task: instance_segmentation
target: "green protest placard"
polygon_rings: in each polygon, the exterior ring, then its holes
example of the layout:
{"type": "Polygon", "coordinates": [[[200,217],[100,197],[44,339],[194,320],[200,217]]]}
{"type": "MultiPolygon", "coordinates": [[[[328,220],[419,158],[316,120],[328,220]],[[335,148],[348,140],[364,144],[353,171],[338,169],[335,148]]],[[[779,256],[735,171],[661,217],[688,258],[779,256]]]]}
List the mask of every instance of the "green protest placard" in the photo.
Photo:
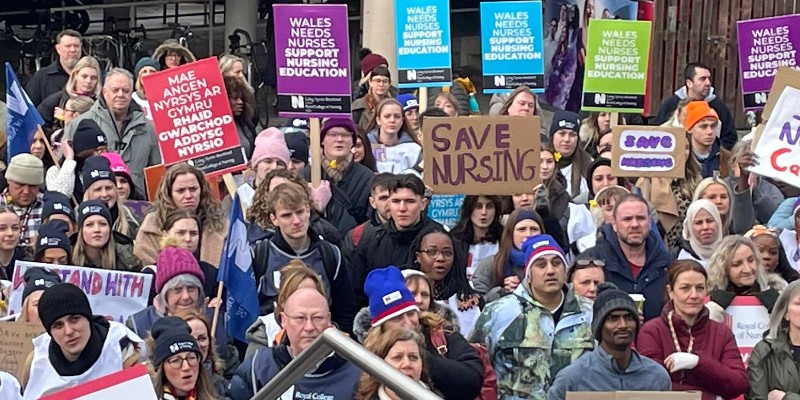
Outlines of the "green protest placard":
{"type": "Polygon", "coordinates": [[[585,63],[582,110],[587,111],[626,112],[643,112],[644,110],[651,35],[651,21],[603,20],[594,18],[589,24],[585,63]]]}

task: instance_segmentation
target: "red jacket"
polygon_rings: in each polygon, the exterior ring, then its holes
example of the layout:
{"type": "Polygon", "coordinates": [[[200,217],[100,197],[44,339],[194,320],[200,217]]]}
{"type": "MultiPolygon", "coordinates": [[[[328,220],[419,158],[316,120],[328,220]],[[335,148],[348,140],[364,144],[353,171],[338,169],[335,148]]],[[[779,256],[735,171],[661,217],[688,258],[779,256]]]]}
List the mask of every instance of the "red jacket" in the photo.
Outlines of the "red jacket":
{"type": "MultiPolygon", "coordinates": [[[[745,393],[748,388],[747,374],[732,331],[725,325],[709,320],[707,308],[704,308],[691,330],[694,340],[692,353],[699,356],[699,361],[695,369],[678,371],[670,374],[674,391],[702,390],[702,400],[713,400],[718,396],[727,399],[733,399],[745,393]]],[[[666,358],[676,350],[667,320],[667,315],[672,309],[672,302],[668,301],[665,305],[659,318],[654,318],[643,325],[637,339],[637,351],[663,365],[666,358]]],[[[677,315],[673,315],[673,323],[682,351],[686,351],[689,343],[690,329],[677,315]]]]}

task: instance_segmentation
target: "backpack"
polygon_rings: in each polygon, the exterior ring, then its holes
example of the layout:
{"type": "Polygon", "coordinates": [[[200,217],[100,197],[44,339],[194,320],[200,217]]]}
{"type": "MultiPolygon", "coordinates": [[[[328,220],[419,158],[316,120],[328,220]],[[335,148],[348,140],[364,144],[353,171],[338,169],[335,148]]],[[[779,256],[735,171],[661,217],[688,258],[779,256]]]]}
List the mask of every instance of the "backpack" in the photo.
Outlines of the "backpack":
{"type": "MultiPolygon", "coordinates": [[[[497,378],[490,361],[489,361],[487,349],[483,344],[470,343],[470,346],[475,349],[479,356],[483,365],[483,382],[479,396],[475,400],[497,400],[497,378]]],[[[438,329],[430,331],[430,338],[431,342],[436,349],[439,355],[444,357],[448,351],[446,338],[443,329],[438,329]]]]}

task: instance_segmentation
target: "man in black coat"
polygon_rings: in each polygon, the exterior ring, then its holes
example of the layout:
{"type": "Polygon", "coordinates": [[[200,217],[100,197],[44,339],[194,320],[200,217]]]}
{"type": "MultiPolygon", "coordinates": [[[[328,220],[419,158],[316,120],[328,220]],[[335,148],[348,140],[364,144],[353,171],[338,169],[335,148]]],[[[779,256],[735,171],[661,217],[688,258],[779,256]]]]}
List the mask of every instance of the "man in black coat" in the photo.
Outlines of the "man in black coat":
{"type": "Polygon", "coordinates": [[[81,58],[82,50],[81,34],[73,30],[68,29],[61,32],[57,35],[55,49],[58,55],[58,60],[43,68],[36,72],[27,85],[26,92],[34,105],[38,106],[42,100],[51,94],[61,91],[65,87],[73,68],[81,58]]]}

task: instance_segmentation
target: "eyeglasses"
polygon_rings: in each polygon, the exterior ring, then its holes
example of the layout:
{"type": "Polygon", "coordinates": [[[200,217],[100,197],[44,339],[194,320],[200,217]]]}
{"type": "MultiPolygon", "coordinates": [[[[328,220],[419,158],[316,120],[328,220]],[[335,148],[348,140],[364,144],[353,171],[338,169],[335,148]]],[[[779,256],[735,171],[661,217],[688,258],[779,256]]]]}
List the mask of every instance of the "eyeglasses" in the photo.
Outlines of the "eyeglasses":
{"type": "Polygon", "coordinates": [[[377,84],[382,85],[389,85],[391,80],[387,79],[373,78],[371,81],[377,84]]]}
{"type": "Polygon", "coordinates": [[[442,250],[434,248],[430,248],[423,250],[419,250],[418,253],[424,253],[432,258],[436,258],[440,254],[446,258],[454,258],[454,251],[451,249],[442,249],[442,250]]]}
{"type": "Polygon", "coordinates": [[[315,315],[311,316],[303,315],[291,315],[283,313],[288,319],[291,324],[297,326],[305,326],[309,320],[316,327],[322,326],[328,323],[328,317],[324,315],[315,315]]]}
{"type": "Polygon", "coordinates": [[[591,259],[580,259],[575,261],[573,267],[576,268],[584,268],[592,266],[603,268],[607,264],[602,260],[597,259],[593,259],[589,258],[591,259]]]}
{"type": "Polygon", "coordinates": [[[184,360],[191,367],[197,366],[199,362],[199,357],[196,353],[191,353],[185,357],[176,356],[167,360],[167,364],[174,369],[179,369],[183,366],[184,360]]]}

